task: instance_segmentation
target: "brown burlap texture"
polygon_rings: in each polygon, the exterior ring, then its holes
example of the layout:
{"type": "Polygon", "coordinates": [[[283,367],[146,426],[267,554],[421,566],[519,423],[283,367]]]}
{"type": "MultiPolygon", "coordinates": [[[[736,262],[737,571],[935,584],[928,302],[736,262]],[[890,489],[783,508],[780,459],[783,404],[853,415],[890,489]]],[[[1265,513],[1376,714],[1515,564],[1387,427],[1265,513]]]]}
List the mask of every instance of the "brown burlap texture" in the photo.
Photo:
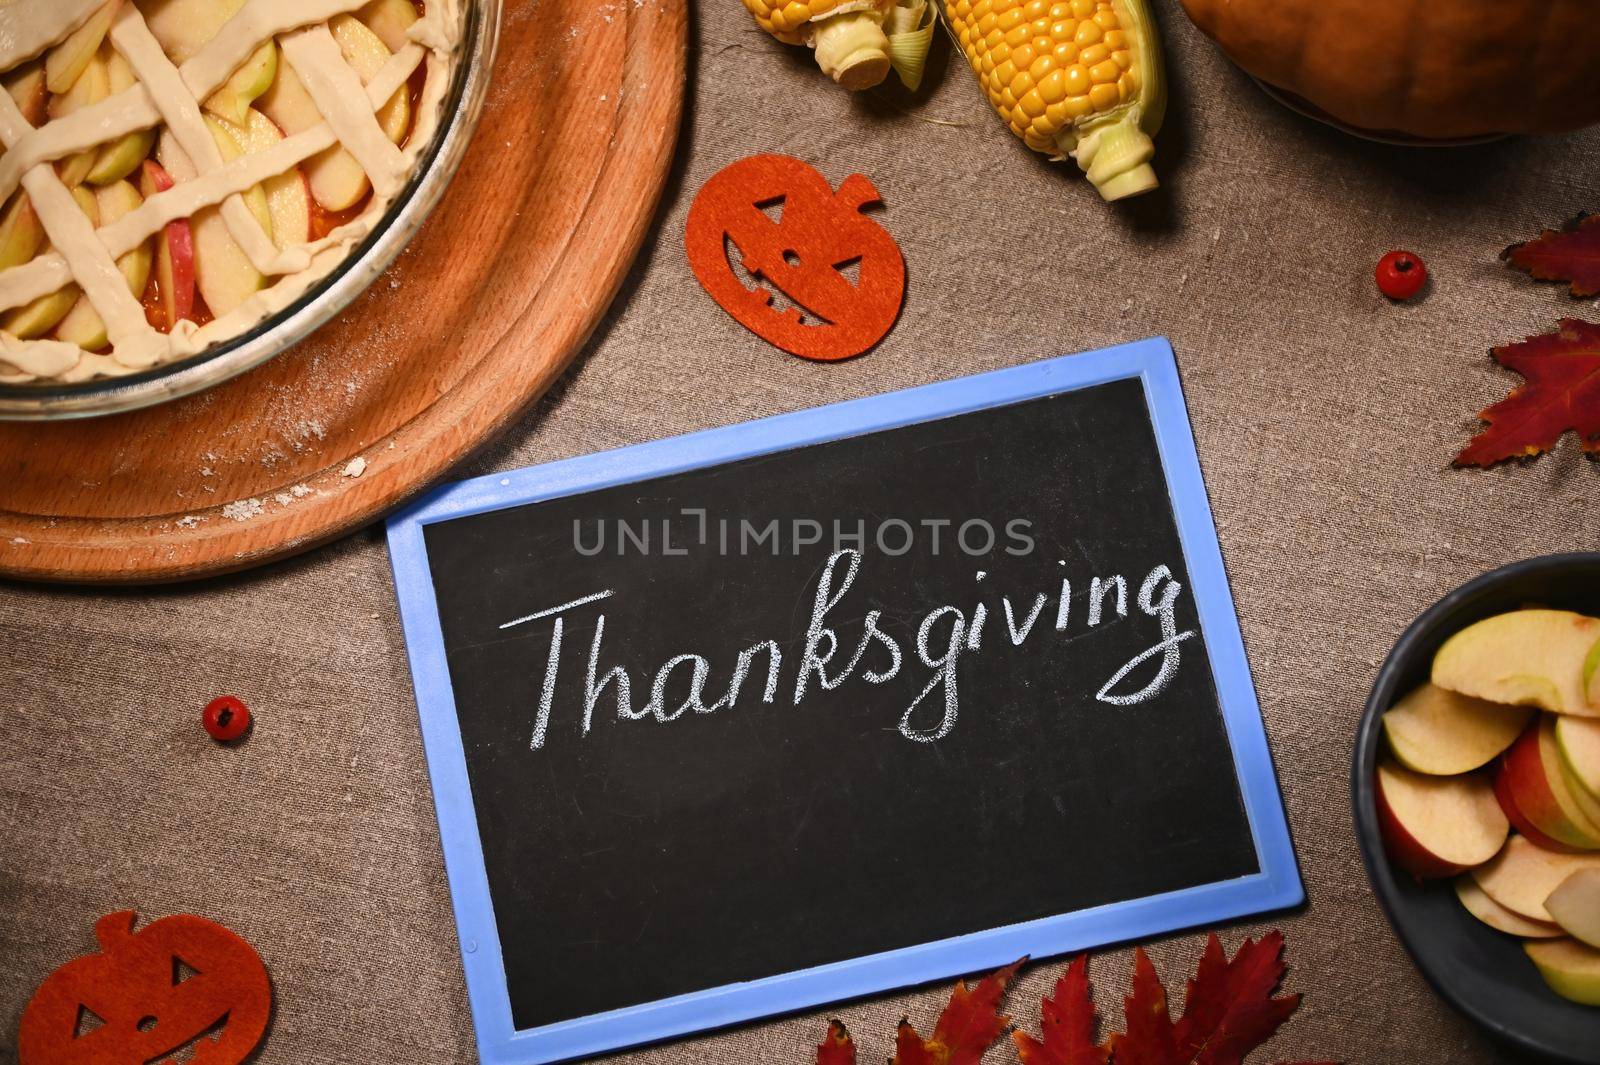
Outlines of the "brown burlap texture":
{"type": "MultiPolygon", "coordinates": [[[[461,473],[516,467],[1159,333],[1178,351],[1188,402],[1311,904],[1303,913],[1225,931],[1226,942],[1278,923],[1288,934],[1291,986],[1308,997],[1274,1045],[1272,1058],[1335,1057],[1354,1062],[1502,1061],[1505,1056],[1427,990],[1370,895],[1352,837],[1346,781],[1353,727],[1377,665],[1404,624],[1442,593],[1486,568],[1536,553],[1594,546],[1593,470],[1570,440],[1531,467],[1454,472],[1447,461],[1515,378],[1488,363],[1487,348],[1595,310],[1497,264],[1499,247],[1600,201],[1600,133],[1428,152],[1367,145],[1299,118],[1268,100],[1192,29],[1171,1],[1159,3],[1174,80],[1172,112],[1158,143],[1163,192],[1121,208],[1105,207],[1079,178],[1034,158],[1009,137],[940,40],[923,99],[889,91],[852,99],[828,85],[806,56],[761,35],[735,0],[716,0],[696,10],[688,114],[658,227],[608,319],[567,377],[507,438],[461,473]],[[691,192],[728,161],[761,150],[808,158],[835,182],[859,170],[877,183],[909,266],[910,292],[901,322],[878,350],[844,365],[811,364],[775,352],[734,324],[696,286],[683,259],[682,230],[691,192]],[[1392,307],[1374,293],[1371,264],[1394,245],[1424,254],[1438,281],[1425,301],[1392,307]]],[[[373,529],[294,561],[188,588],[106,592],[0,587],[0,1061],[12,1061],[18,1017],[34,986],[57,964],[92,947],[92,920],[112,908],[207,913],[249,937],[273,970],[278,1006],[261,1065],[474,1061],[473,1042],[417,724],[381,535],[373,529]],[[214,748],[198,729],[197,707],[222,690],[242,694],[260,715],[255,738],[237,751],[214,748]]],[[[617,1061],[802,1063],[821,1035],[827,1012],[646,1049],[617,1061]]],[[[946,992],[942,986],[840,1006],[868,1061],[883,1060],[901,1015],[928,1025],[946,992]]],[[[1191,936],[1155,943],[1152,954],[1176,993],[1201,940],[1191,936]]],[[[1028,969],[1009,1003],[1031,1025],[1054,964],[1028,969]]],[[[1129,970],[1122,953],[1098,961],[1102,1005],[1116,1012],[1129,970]]],[[[973,869],[973,892],[1004,869],[973,869]]]]}

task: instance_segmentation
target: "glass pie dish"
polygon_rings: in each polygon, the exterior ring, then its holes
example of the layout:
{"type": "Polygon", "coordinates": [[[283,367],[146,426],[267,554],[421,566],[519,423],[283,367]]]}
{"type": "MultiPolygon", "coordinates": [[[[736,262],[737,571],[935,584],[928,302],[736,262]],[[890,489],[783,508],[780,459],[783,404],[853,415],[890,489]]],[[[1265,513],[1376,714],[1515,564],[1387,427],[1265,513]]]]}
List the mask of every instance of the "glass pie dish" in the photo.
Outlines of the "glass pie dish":
{"type": "Polygon", "coordinates": [[[0,229],[0,419],[35,420],[82,417],[135,409],[203,390],[250,369],[302,340],[355,299],[398,255],[435,206],[461,160],[484,101],[499,25],[500,0],[21,0],[0,9],[0,60],[11,61],[0,109],[0,192],[8,192],[0,229]],[[22,259],[6,241],[23,195],[34,200],[36,250],[22,259]]]}

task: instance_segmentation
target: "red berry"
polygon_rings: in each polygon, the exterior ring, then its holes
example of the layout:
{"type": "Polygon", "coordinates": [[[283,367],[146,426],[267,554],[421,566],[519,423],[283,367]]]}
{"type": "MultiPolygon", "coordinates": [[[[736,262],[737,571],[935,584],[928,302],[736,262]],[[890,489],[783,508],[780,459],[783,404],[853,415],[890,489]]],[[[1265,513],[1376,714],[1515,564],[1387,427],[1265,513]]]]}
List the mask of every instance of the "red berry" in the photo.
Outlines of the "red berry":
{"type": "Polygon", "coordinates": [[[1409,251],[1395,250],[1384,255],[1377,265],[1375,276],[1378,288],[1388,298],[1398,301],[1408,300],[1419,292],[1427,282],[1428,274],[1426,267],[1420,258],[1409,251]]]}
{"type": "Polygon", "coordinates": [[[203,726],[215,741],[227,743],[237,740],[249,730],[252,722],[251,713],[244,703],[235,696],[225,695],[214,699],[204,707],[203,726]]]}

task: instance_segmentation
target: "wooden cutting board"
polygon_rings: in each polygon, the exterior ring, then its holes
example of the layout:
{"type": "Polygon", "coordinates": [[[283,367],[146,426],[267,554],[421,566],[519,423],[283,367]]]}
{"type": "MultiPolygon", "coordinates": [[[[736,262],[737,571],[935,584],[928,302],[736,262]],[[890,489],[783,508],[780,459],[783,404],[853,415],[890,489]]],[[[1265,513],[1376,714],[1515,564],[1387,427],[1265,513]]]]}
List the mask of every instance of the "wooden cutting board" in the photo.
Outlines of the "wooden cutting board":
{"type": "Polygon", "coordinates": [[[545,0],[507,3],[485,110],[462,167],[428,223],[387,273],[335,320],[293,350],[218,388],[155,408],[92,421],[0,424],[0,574],[28,579],[87,582],[158,582],[239,570],[308,549],[372,521],[436,479],[526,411],[571,361],[614,296],[647,231],[670,164],[684,91],[688,0],[545,0]]]}

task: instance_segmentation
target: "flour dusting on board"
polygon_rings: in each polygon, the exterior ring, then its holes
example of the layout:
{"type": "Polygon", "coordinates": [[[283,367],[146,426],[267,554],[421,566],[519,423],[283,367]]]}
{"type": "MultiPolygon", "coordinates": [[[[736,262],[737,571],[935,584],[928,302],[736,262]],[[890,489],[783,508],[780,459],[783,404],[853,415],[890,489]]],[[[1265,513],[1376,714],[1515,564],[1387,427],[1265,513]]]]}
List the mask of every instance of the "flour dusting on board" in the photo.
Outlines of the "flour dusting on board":
{"type": "Polygon", "coordinates": [[[263,503],[258,497],[231,502],[223,506],[222,511],[223,516],[238,522],[246,521],[259,515],[263,510],[263,503]]]}

